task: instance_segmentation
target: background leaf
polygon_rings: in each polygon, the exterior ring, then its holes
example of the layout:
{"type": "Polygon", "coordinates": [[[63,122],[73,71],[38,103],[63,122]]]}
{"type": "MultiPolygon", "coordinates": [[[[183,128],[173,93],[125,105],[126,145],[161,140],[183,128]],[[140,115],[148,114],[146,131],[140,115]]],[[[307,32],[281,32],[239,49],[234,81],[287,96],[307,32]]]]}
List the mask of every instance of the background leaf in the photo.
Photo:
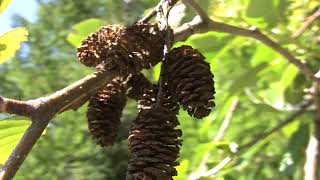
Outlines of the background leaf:
{"type": "Polygon", "coordinates": [[[11,58],[15,55],[16,51],[20,49],[20,45],[22,41],[23,42],[27,41],[27,37],[28,33],[27,29],[23,27],[18,27],[8,32],[1,36],[0,37],[0,64],[4,63],[6,61],[10,58],[11,58]]]}
{"type": "Polygon", "coordinates": [[[25,120],[0,120],[0,164],[4,164],[4,163],[7,159],[12,151],[19,141],[25,131],[29,126],[32,122],[25,120]]]}
{"type": "Polygon", "coordinates": [[[67,39],[69,43],[76,47],[80,46],[81,43],[83,39],[87,37],[90,34],[94,32],[106,23],[105,22],[104,20],[91,18],[80,22],[80,23],[74,25],[73,28],[73,32],[68,35],[67,39]]]}

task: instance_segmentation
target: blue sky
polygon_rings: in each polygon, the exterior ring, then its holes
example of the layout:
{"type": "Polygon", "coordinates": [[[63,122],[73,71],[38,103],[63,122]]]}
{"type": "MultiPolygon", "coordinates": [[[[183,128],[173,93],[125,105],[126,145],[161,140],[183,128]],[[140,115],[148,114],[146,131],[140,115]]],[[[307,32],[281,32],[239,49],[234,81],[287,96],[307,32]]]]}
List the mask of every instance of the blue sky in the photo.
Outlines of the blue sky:
{"type": "Polygon", "coordinates": [[[20,15],[24,17],[28,20],[32,22],[34,22],[36,19],[36,15],[38,7],[36,0],[12,0],[11,4],[8,7],[1,15],[0,13],[0,35],[12,29],[11,24],[12,24],[12,20],[11,19],[12,15],[16,14],[20,15]]]}

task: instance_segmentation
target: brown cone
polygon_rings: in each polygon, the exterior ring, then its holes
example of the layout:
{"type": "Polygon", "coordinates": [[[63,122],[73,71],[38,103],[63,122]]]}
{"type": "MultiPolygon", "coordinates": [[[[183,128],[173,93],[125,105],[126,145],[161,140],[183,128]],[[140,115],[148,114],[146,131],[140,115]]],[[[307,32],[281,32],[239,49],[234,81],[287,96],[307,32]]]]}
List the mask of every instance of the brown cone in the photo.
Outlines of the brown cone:
{"type": "Polygon", "coordinates": [[[129,150],[129,159],[127,176],[127,180],[173,180],[172,176],[178,175],[175,166],[179,164],[176,161],[178,157],[182,140],[180,138],[182,134],[181,130],[175,128],[179,123],[177,118],[173,112],[163,107],[155,107],[157,108],[145,109],[139,112],[138,116],[132,125],[128,140],[129,150]]]}
{"type": "Polygon", "coordinates": [[[208,63],[204,61],[204,56],[198,51],[189,46],[182,46],[177,48],[173,49],[166,55],[165,60],[167,67],[166,80],[168,84],[169,90],[182,106],[184,110],[187,110],[189,115],[198,118],[202,118],[208,115],[211,111],[212,107],[215,107],[214,98],[215,91],[214,84],[213,75],[210,70],[210,67],[208,63]]]}
{"type": "MultiPolygon", "coordinates": [[[[138,107],[140,111],[144,109],[150,109],[155,105],[158,100],[157,101],[158,91],[158,87],[155,85],[153,85],[153,87],[144,90],[144,92],[142,96],[138,101],[138,107]]],[[[179,105],[166,89],[166,85],[163,89],[164,94],[162,98],[162,106],[170,110],[175,114],[178,114],[179,109],[179,105]]]]}
{"type": "Polygon", "coordinates": [[[120,124],[120,120],[122,113],[122,111],[126,103],[126,89],[123,83],[123,79],[119,77],[115,77],[111,82],[107,84],[95,95],[90,99],[89,104],[87,115],[88,120],[88,124],[89,130],[94,139],[96,139],[97,143],[103,147],[109,146],[113,145],[116,139],[118,131],[120,124]]]}
{"type": "Polygon", "coordinates": [[[135,100],[139,100],[143,96],[144,92],[145,89],[149,89],[153,87],[153,85],[142,73],[138,73],[138,74],[132,76],[128,82],[128,85],[131,87],[128,93],[128,97],[135,100]]]}
{"type": "Polygon", "coordinates": [[[165,32],[160,30],[156,24],[135,24],[131,26],[125,27],[118,25],[105,26],[85,39],[77,50],[77,56],[82,63],[87,66],[93,67],[103,62],[108,69],[118,69],[123,74],[139,72],[142,68],[150,68],[162,60],[165,32]]]}

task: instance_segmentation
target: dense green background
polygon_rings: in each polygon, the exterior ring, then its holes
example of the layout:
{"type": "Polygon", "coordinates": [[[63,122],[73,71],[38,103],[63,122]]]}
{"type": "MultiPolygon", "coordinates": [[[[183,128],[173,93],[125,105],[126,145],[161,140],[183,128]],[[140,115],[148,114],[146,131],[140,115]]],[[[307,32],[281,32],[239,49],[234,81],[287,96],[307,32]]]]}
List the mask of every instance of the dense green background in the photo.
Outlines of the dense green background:
{"type": "MultiPolygon", "coordinates": [[[[200,166],[203,161],[209,170],[231,152],[230,147],[243,144],[251,140],[257,135],[275,126],[292,112],[292,107],[302,102],[305,96],[303,90],[311,85],[298,71],[294,66],[288,64],[286,60],[269,48],[254,40],[222,33],[211,32],[200,35],[194,35],[184,42],[180,42],[175,45],[188,44],[200,50],[207,58],[215,77],[216,95],[216,107],[208,117],[201,120],[189,118],[186,113],[181,111],[179,117],[184,140],[181,152],[178,180],[184,180],[191,176],[205,171],[204,166],[200,166]],[[232,103],[239,100],[239,105],[234,115],[230,126],[223,141],[214,141],[215,136],[232,103]]],[[[0,66],[0,94],[6,97],[21,99],[30,99],[46,95],[58,90],[94,71],[80,64],[76,59],[75,48],[72,44],[77,44],[74,39],[78,36],[86,35],[102,22],[106,24],[129,24],[134,22],[155,5],[157,1],[147,0],[137,0],[123,1],[101,0],[82,1],[70,0],[38,0],[40,7],[37,21],[33,24],[20,17],[14,17],[16,25],[26,27],[29,31],[29,41],[22,46],[22,51],[12,60],[0,66]],[[99,18],[94,20],[88,18],[99,18]]],[[[75,112],[70,111],[56,117],[51,122],[46,133],[36,145],[16,176],[17,180],[36,179],[124,179],[127,165],[127,151],[126,138],[130,121],[135,118],[136,110],[135,102],[129,101],[123,116],[123,123],[119,137],[119,143],[108,149],[103,149],[95,145],[88,133],[85,116],[86,106],[75,112]]],[[[316,71],[319,66],[320,54],[319,42],[320,36],[318,22],[298,39],[294,40],[290,37],[301,25],[305,17],[311,14],[320,4],[315,0],[298,1],[294,0],[199,0],[202,7],[206,9],[209,15],[216,20],[243,27],[257,26],[299,57],[308,61],[316,71]]],[[[312,113],[308,112],[293,123],[249,149],[218,174],[217,179],[234,180],[263,179],[301,179],[303,173],[304,153],[308,140],[312,123],[312,113]]],[[[157,81],[160,66],[156,66],[152,72],[147,72],[151,80],[157,81]]],[[[194,13],[187,8],[181,20],[186,22],[192,19],[194,13]]]]}

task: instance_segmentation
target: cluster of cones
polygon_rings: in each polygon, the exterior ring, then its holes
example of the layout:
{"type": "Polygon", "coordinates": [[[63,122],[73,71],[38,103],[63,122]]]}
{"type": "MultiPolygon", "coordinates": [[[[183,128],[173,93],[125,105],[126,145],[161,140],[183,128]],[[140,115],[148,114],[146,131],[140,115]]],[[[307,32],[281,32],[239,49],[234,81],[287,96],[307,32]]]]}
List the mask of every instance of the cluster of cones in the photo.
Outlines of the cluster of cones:
{"type": "Polygon", "coordinates": [[[201,118],[207,116],[215,105],[213,101],[215,91],[213,77],[209,65],[204,59],[201,53],[189,46],[183,46],[173,49],[163,57],[163,51],[165,35],[168,31],[161,31],[156,24],[137,24],[126,27],[118,25],[103,27],[84,40],[77,54],[80,62],[87,66],[92,67],[102,64],[108,69],[115,69],[119,71],[119,75],[110,82],[104,85],[90,100],[87,115],[90,132],[98,144],[104,147],[110,146],[115,143],[120,123],[121,115],[128,97],[138,101],[139,112],[136,119],[132,123],[128,138],[129,154],[129,161],[127,175],[127,180],[162,180],[173,179],[177,174],[175,168],[181,144],[182,131],[177,128],[179,124],[177,117],[180,106],[192,117],[201,118]],[[165,69],[163,76],[163,84],[159,86],[153,84],[139,71],[150,68],[160,62],[161,60],[165,69]]]}

